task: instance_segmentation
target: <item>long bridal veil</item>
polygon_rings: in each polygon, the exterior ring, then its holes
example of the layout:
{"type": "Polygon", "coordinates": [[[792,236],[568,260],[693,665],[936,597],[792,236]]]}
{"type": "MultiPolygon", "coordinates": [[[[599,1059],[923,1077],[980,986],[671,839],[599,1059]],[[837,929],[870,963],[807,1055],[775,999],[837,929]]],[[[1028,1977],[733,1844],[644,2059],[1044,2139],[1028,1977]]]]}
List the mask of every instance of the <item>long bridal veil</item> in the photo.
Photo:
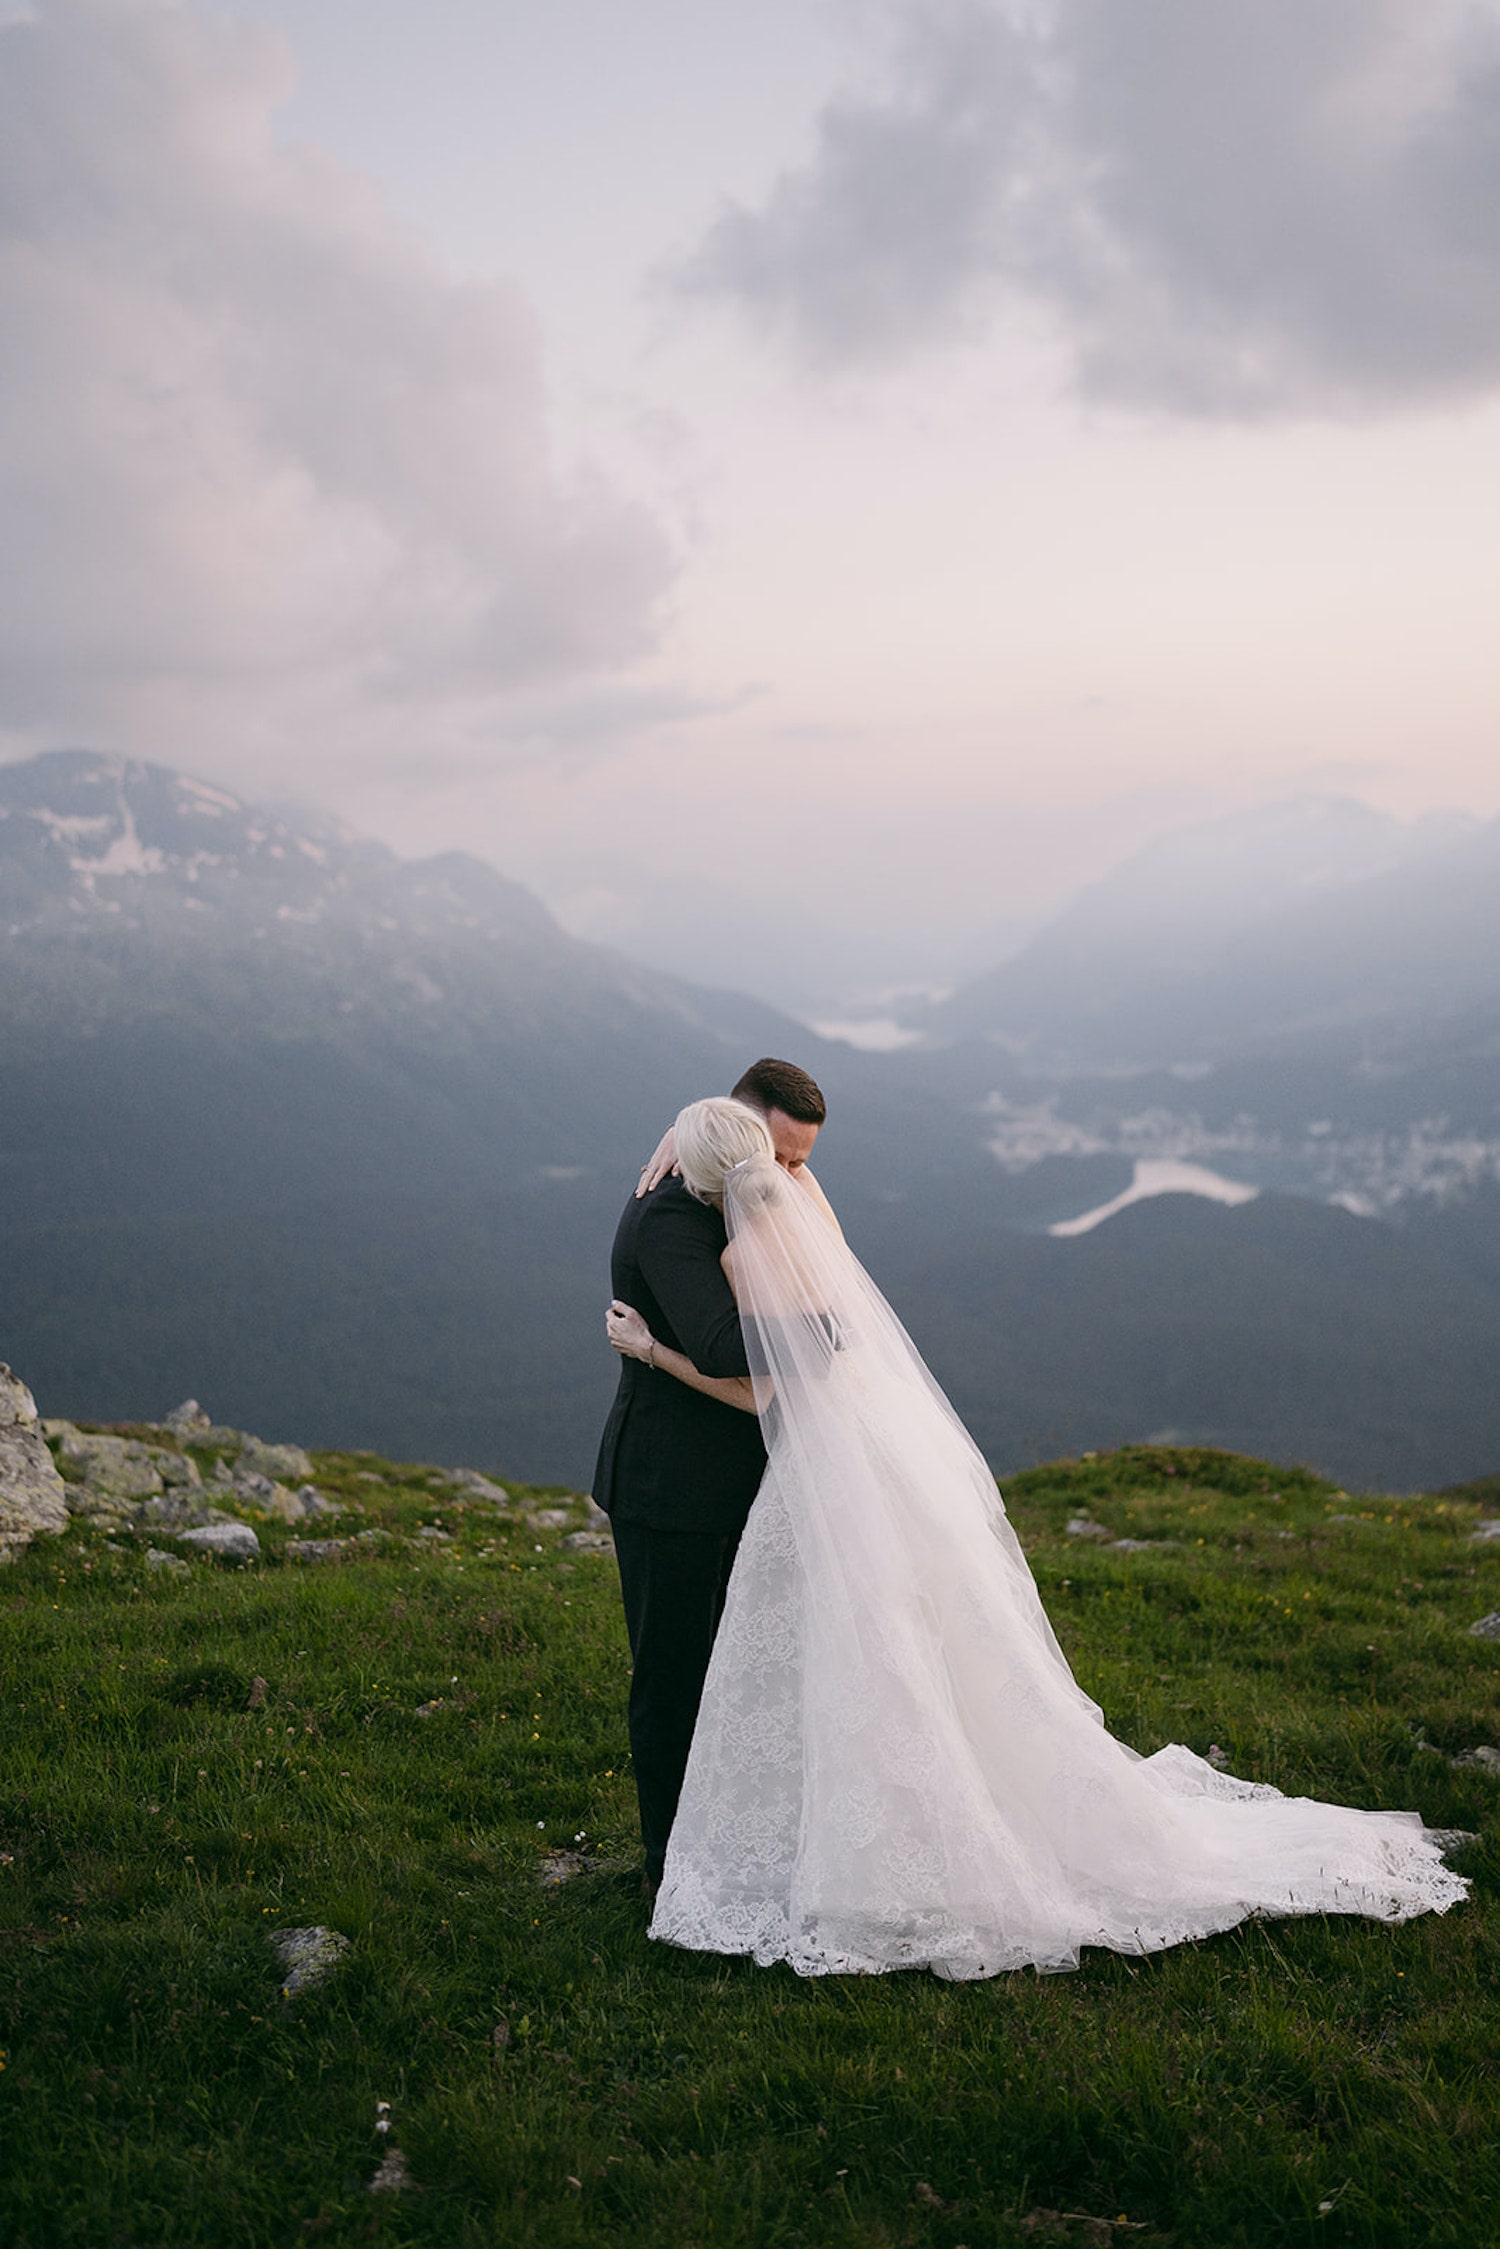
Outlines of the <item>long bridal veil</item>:
{"type": "Polygon", "coordinates": [[[1073,1680],[989,1471],[891,1309],[810,1190],[760,1156],[730,1172],[724,1187],[730,1261],[768,1453],[767,1473],[744,1534],[710,1668],[651,1934],[693,1949],[746,1953],[812,1974],[925,1967],[964,1979],[1017,1967],[1072,1968],[1085,1944],[1143,1953],[1259,1916],[1331,1911],[1398,1920],[1456,1903],[1467,1891],[1416,1814],[1363,1812],[1297,1799],[1221,1774],[1178,1744],[1144,1760],[1106,1732],[1101,1712],[1073,1680]]]}

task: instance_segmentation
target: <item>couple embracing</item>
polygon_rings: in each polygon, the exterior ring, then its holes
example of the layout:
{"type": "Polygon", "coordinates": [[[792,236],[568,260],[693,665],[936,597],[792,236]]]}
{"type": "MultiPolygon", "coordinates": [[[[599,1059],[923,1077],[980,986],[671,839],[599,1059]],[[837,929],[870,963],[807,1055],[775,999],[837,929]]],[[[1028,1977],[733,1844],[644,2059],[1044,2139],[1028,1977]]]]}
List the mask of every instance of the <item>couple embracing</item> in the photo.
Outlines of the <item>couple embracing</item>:
{"type": "Polygon", "coordinates": [[[654,1936],[696,1950],[743,1954],[808,1975],[925,1967],[952,1979],[1074,1967],[1084,1945],[1144,1954],[1257,1917],[1337,1911],[1396,1921],[1456,1903],[1467,1891],[1416,1814],[1335,1807],[1232,1778],[1174,1743],[1146,1759],[1116,1740],[1069,1670],[990,1472],[879,1290],[857,1261],[806,1164],[826,1111],[817,1085],[793,1064],[763,1059],[732,1092],[682,1110],[627,1209],[615,1240],[608,1335],[625,1364],[601,1448],[595,1495],[612,1518],[633,1666],[629,1713],[654,1936]]]}

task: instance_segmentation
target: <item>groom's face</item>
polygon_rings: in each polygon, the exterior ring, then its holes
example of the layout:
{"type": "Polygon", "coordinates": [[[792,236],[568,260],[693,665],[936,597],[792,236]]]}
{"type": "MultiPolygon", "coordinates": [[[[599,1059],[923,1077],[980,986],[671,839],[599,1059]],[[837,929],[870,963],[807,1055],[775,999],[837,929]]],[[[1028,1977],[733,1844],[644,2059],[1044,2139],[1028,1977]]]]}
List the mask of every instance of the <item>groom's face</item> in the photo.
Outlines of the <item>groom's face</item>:
{"type": "Polygon", "coordinates": [[[818,1135],[819,1126],[795,1120],[779,1109],[773,1107],[764,1113],[773,1141],[777,1163],[795,1175],[806,1163],[818,1135]]]}

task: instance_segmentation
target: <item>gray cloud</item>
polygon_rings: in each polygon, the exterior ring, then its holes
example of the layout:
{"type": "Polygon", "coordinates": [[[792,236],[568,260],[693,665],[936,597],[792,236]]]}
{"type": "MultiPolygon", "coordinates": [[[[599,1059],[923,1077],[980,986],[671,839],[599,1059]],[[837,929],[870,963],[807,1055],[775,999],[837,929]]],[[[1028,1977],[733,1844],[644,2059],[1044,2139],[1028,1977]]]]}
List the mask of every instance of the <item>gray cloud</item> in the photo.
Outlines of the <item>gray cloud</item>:
{"type": "Polygon", "coordinates": [[[315,150],[278,141],[272,115],[296,75],[286,42],[263,24],[212,17],[173,0],[44,0],[30,19],[0,21],[0,282],[7,306],[0,355],[0,719],[16,742],[65,729],[170,749],[226,727],[265,747],[318,733],[374,743],[455,724],[481,735],[485,708],[515,689],[608,671],[646,648],[673,564],[654,521],[588,475],[563,475],[549,457],[546,404],[529,310],[511,290],[449,279],[357,175],[315,150]]]}
{"type": "Polygon", "coordinates": [[[899,359],[980,327],[1015,298],[1050,307],[1071,347],[1082,388],[1101,397],[1206,414],[1355,409],[1488,391],[1500,377],[1500,25],[1492,0],[1212,0],[1050,0],[916,0],[897,9],[900,37],[887,89],[825,108],[810,162],[780,179],[759,208],[726,207],[675,278],[685,292],[731,296],[823,365],[899,359]]]}

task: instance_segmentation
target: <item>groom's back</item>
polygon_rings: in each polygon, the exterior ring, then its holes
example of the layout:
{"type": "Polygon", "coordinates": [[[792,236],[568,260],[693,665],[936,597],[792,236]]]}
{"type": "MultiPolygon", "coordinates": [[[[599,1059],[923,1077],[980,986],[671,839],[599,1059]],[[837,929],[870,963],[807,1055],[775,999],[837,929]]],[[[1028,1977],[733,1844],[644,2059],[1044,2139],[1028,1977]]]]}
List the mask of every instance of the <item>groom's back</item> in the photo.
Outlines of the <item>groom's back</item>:
{"type": "MultiPolygon", "coordinates": [[[[764,1471],[765,1453],[756,1416],[717,1402],[635,1359],[623,1360],[619,1389],[603,1435],[595,1481],[595,1499],[616,1518],[663,1530],[733,1532],[740,1528],[764,1471]]],[[[684,1353],[705,1375],[730,1376],[748,1372],[737,1312],[720,1262],[726,1238],[722,1214],[689,1195],[679,1178],[671,1177],[645,1198],[629,1200],[617,1230],[612,1257],[612,1293],[641,1313],[658,1342],[684,1353]]]]}

